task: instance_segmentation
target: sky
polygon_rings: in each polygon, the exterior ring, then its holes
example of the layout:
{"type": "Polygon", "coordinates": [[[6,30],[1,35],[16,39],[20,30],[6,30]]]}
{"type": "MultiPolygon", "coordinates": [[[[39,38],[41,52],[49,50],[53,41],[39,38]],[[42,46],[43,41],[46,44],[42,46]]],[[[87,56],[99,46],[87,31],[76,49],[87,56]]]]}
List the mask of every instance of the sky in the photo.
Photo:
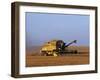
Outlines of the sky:
{"type": "Polygon", "coordinates": [[[89,15],[84,15],[68,14],[60,14],[56,13],[58,14],[52,13],[38,13],[30,12],[26,12],[25,15],[25,19],[26,25],[25,23],[26,27],[25,25],[26,33],[26,47],[39,46],[43,45],[45,42],[49,42],[48,41],[57,39],[58,40],[62,40],[67,43],[71,42],[69,41],[77,40],[77,44],[75,45],[82,46],[89,46],[89,15]]]}

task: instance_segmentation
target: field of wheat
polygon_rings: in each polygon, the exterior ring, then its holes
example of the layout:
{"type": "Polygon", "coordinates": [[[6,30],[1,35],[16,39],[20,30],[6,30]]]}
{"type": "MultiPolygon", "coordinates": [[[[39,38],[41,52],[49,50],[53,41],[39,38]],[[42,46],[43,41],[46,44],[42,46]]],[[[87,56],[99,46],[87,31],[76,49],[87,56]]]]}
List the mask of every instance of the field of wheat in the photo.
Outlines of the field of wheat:
{"type": "Polygon", "coordinates": [[[30,54],[27,50],[26,57],[26,67],[30,67],[41,66],[51,66],[66,65],[76,65],[89,64],[89,48],[87,47],[81,47],[83,46],[79,47],[75,47],[73,46],[69,48],[72,49],[77,49],[78,53],[76,54],[67,54],[63,56],[56,56],[58,57],[50,56],[40,56],[39,53],[39,49],[41,48],[38,48],[38,49],[34,51],[33,49],[31,52],[30,54]]]}

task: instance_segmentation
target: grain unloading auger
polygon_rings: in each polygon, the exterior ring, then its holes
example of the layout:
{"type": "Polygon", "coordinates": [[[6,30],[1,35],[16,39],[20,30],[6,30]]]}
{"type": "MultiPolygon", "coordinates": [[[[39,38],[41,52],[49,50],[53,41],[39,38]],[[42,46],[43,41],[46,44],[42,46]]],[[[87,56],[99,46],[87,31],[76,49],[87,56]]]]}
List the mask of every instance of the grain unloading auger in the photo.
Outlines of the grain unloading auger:
{"type": "Polygon", "coordinates": [[[45,43],[42,48],[40,52],[41,52],[41,55],[46,56],[57,56],[65,54],[72,54],[77,53],[77,50],[71,50],[67,48],[72,44],[77,42],[77,40],[75,40],[67,44],[63,41],[61,40],[52,40],[52,41],[45,43]]]}

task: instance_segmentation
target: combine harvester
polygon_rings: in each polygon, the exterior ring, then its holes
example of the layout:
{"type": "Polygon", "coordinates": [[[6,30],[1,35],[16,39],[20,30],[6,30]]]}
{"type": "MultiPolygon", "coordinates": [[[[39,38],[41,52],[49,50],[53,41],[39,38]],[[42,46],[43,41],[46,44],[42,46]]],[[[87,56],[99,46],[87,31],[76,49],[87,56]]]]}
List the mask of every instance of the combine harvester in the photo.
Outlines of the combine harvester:
{"type": "Polygon", "coordinates": [[[75,40],[66,45],[66,43],[62,40],[52,40],[52,41],[45,43],[40,51],[41,55],[44,56],[60,56],[68,54],[76,54],[77,52],[77,50],[71,50],[67,48],[72,44],[77,42],[77,40],[75,40]]]}

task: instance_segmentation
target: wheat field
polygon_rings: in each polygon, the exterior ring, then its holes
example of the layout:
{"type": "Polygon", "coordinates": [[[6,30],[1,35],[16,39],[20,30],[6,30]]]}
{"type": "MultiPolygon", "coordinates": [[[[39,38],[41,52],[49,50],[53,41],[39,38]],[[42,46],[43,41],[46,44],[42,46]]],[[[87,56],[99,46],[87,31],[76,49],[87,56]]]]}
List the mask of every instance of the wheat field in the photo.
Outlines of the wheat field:
{"type": "Polygon", "coordinates": [[[30,67],[43,66],[51,66],[66,65],[76,65],[89,64],[89,47],[79,46],[80,47],[72,46],[68,48],[70,49],[74,49],[72,50],[77,49],[78,53],[76,54],[67,54],[63,56],[55,56],[57,57],[51,56],[40,56],[40,52],[39,54],[40,47],[33,48],[33,49],[34,50],[30,51],[31,52],[27,51],[26,56],[26,67],[30,67]],[[37,50],[34,51],[35,48],[37,50]]]}

